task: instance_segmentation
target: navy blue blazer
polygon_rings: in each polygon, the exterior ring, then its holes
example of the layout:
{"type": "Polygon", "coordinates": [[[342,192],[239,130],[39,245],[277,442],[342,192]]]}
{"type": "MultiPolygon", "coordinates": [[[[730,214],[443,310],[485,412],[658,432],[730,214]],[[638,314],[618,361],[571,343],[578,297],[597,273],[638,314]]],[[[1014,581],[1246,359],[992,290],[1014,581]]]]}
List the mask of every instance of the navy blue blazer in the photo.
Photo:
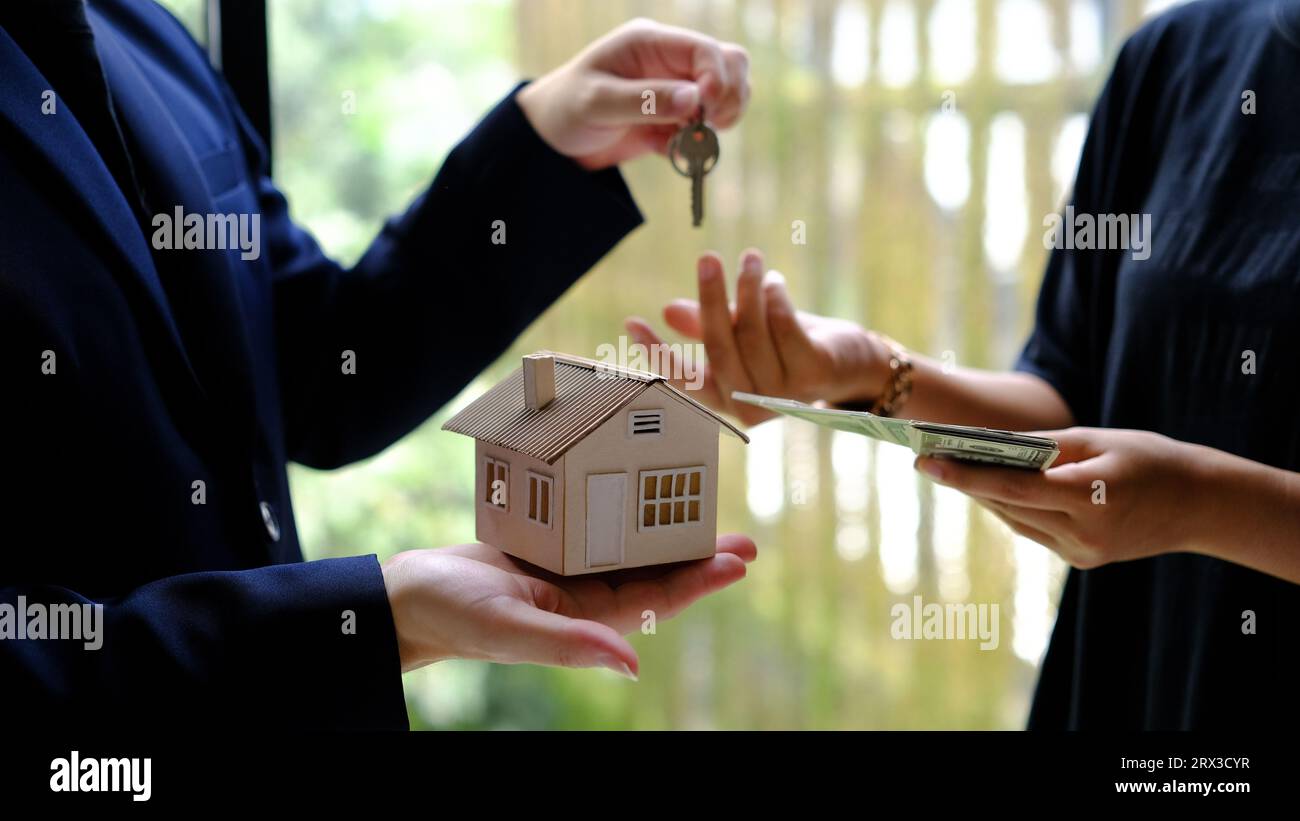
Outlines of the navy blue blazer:
{"type": "Polygon", "coordinates": [[[451,152],[429,189],[384,228],[356,267],[340,268],[290,218],[285,199],[265,172],[266,150],[196,43],[170,14],[143,0],[90,0],[90,17],[116,106],[155,211],[260,215],[261,255],[246,261],[239,249],[151,251],[149,237],[71,111],[42,112],[48,82],[0,28],[0,426],[3,437],[0,549],[0,677],[5,725],[114,723],[406,728],[407,721],[391,614],[376,556],[303,562],[287,484],[287,461],[328,469],[373,455],[416,427],[503,352],[520,332],[642,219],[617,170],[589,173],[544,145],[508,96],[451,152]],[[2,622],[21,602],[30,608],[63,603],[103,603],[102,647],[87,650],[83,641],[21,638],[2,622]],[[496,220],[506,222],[506,244],[491,242],[496,220]],[[343,373],[343,351],[355,352],[356,374],[343,373]],[[345,610],[355,613],[355,635],[343,631],[345,610]],[[204,483],[206,503],[196,504],[196,482],[204,483]]]}

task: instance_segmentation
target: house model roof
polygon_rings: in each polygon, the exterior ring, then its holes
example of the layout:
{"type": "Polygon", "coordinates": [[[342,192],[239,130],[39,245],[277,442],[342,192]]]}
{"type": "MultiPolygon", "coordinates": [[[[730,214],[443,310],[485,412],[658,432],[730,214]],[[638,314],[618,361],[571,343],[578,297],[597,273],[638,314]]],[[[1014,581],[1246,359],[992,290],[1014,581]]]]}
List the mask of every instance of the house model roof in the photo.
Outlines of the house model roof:
{"type": "Polygon", "coordinates": [[[519,368],[446,422],[441,429],[462,434],[539,459],[551,464],[631,401],[655,384],[661,384],[666,393],[719,423],[722,428],[748,443],[748,437],[733,425],[669,384],[663,377],[653,373],[617,367],[591,359],[543,351],[539,353],[555,359],[555,398],[539,410],[531,410],[526,406],[523,368],[519,368]]]}

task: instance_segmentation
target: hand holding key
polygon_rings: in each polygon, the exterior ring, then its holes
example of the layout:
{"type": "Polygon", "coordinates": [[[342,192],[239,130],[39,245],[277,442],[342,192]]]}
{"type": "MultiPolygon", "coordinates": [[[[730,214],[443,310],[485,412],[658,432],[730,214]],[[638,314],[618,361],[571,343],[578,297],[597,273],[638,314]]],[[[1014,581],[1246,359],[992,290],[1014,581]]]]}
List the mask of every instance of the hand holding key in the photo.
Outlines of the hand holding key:
{"type": "Polygon", "coordinates": [[[740,120],[750,95],[748,56],[742,47],[700,33],[639,19],[620,26],[562,66],[521,89],[515,100],[539,136],[554,150],[593,170],[619,164],[647,153],[663,153],[673,134],[702,109],[714,128],[726,129],[740,120]]]}
{"type": "Polygon", "coordinates": [[[668,156],[674,168],[678,173],[691,178],[692,215],[694,227],[700,227],[703,217],[703,179],[716,165],[720,152],[717,134],[699,117],[675,133],[668,146],[668,156]]]}

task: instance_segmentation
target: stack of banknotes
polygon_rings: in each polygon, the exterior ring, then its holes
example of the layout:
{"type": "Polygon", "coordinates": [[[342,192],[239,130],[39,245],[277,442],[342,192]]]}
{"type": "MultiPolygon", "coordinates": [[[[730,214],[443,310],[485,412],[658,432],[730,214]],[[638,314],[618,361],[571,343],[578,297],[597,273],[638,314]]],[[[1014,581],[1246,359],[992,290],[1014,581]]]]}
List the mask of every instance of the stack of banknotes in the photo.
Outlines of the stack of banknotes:
{"type": "Polygon", "coordinates": [[[885,442],[906,446],[919,455],[951,458],[1027,469],[1046,470],[1059,455],[1058,443],[1051,439],[1001,430],[882,417],[867,412],[818,407],[793,400],[733,391],[733,399],[834,429],[864,435],[885,442]]]}

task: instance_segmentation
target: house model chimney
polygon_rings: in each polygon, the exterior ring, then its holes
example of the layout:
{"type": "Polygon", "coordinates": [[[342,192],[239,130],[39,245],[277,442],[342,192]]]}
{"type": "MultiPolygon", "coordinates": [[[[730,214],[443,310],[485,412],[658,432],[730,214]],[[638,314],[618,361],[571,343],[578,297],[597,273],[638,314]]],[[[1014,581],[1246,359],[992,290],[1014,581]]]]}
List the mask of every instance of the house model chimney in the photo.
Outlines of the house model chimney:
{"type": "Polygon", "coordinates": [[[523,357],[523,372],[525,404],[528,410],[535,411],[543,409],[555,398],[555,358],[549,354],[531,354],[523,357]]]}

